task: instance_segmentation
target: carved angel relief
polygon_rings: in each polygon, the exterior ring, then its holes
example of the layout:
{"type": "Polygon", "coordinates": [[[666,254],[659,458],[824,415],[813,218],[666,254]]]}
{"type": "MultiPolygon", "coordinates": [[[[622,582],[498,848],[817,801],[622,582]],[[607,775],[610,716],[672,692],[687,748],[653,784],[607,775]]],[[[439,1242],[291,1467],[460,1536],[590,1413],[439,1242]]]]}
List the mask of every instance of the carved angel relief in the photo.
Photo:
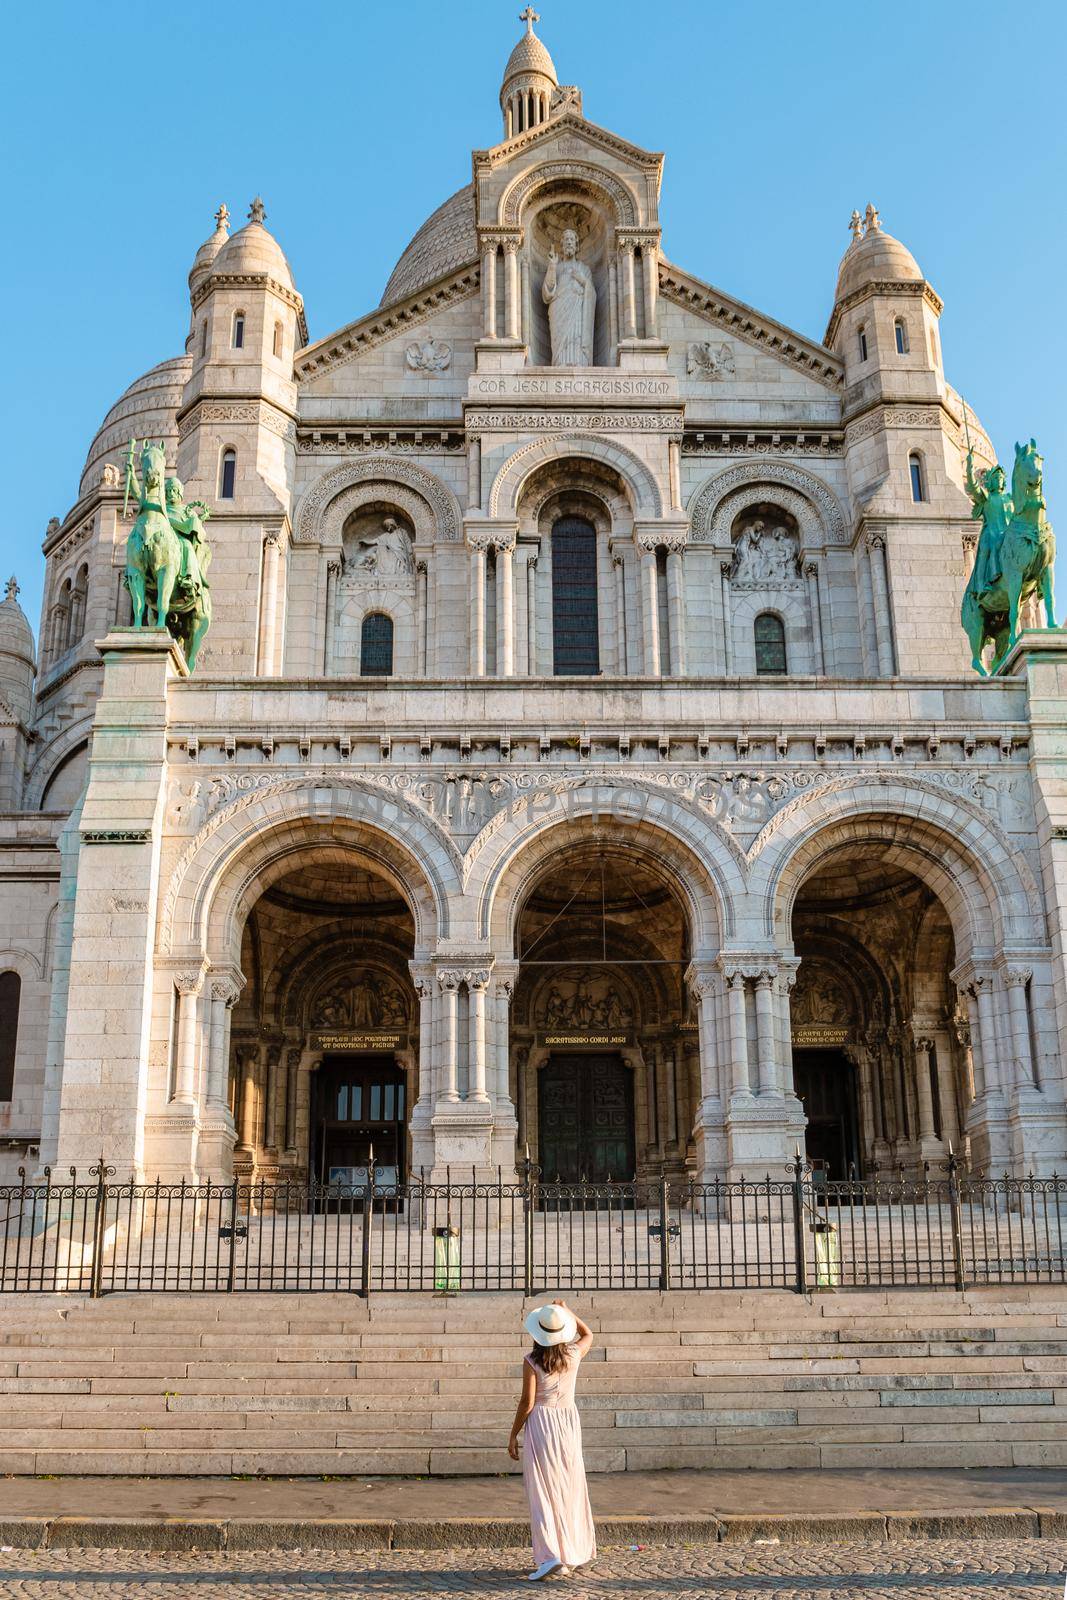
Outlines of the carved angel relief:
{"type": "Polygon", "coordinates": [[[736,371],[733,350],[727,342],[714,343],[707,341],[689,343],[687,357],[687,370],[689,375],[708,380],[716,380],[726,375],[734,375],[736,371]]]}

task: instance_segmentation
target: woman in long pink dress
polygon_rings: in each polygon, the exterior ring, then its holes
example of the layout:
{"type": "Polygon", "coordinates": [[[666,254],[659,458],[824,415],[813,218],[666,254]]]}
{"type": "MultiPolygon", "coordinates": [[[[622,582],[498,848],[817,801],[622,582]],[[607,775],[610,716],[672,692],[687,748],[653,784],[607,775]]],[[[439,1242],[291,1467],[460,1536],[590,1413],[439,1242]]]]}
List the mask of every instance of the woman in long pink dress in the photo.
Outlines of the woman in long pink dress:
{"type": "Polygon", "coordinates": [[[519,1460],[519,1434],[525,1429],[522,1451],[523,1478],[530,1512],[535,1570],[527,1576],[534,1582],[556,1573],[565,1574],[594,1560],[597,1551],[583,1458],[580,1419],[574,1397],[579,1362],[592,1345],[592,1333],[586,1324],[558,1300],[531,1312],[524,1323],[534,1340],[533,1350],[524,1357],[522,1389],[508,1447],[511,1458],[519,1460]]]}

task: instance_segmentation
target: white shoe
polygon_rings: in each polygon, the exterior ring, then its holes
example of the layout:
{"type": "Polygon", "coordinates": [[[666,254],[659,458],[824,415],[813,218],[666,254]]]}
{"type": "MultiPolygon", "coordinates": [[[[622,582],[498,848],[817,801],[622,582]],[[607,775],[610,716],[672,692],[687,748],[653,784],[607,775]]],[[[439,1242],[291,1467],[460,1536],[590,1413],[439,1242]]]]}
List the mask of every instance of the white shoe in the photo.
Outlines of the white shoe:
{"type": "Polygon", "coordinates": [[[557,1558],[550,1558],[544,1562],[536,1569],[527,1575],[527,1581],[535,1582],[543,1580],[561,1569],[563,1563],[557,1558]]]}

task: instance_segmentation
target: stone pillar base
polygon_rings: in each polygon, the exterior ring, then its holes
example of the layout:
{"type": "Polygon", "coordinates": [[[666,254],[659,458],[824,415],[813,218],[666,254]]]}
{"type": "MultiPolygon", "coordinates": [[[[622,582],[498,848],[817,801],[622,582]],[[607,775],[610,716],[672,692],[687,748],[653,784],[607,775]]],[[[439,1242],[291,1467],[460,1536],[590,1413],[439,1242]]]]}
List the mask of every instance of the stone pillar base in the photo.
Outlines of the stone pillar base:
{"type": "Polygon", "coordinates": [[[694,1129],[695,1139],[695,1162],[696,1182],[703,1184],[710,1184],[725,1179],[727,1168],[727,1138],[723,1118],[723,1106],[717,1098],[709,1097],[703,1100],[699,1108],[694,1129]]]}
{"type": "Polygon", "coordinates": [[[769,1176],[774,1180],[785,1181],[792,1167],[798,1143],[803,1150],[805,1121],[802,1104],[793,1096],[766,1096],[735,1097],[731,1100],[724,1128],[726,1144],[726,1174],[730,1182],[762,1179],[769,1176]]]}
{"type": "Polygon", "coordinates": [[[197,1164],[202,1181],[210,1180],[214,1184],[231,1182],[233,1177],[236,1130],[229,1108],[209,1106],[203,1115],[197,1146],[197,1164]]]}
{"type": "Polygon", "coordinates": [[[1010,1169],[1016,1176],[1023,1177],[1033,1174],[1037,1179],[1067,1172],[1067,1152],[1065,1148],[1066,1125],[1062,1106],[1052,1105],[1044,1094],[1034,1088],[1020,1089],[1007,1114],[1007,1136],[1010,1153],[1010,1169]]]}
{"type": "Polygon", "coordinates": [[[438,1105],[432,1119],[433,1149],[432,1169],[427,1176],[435,1183],[444,1183],[450,1173],[453,1182],[469,1182],[475,1173],[482,1182],[496,1177],[493,1159],[493,1119],[491,1106],[484,1102],[461,1102],[438,1105]]]}
{"type": "Polygon", "coordinates": [[[162,1114],[145,1118],[144,1158],[144,1176],[147,1181],[153,1181],[158,1177],[164,1184],[180,1182],[184,1178],[187,1182],[196,1183],[201,1180],[200,1149],[201,1120],[198,1107],[184,1102],[170,1102],[162,1114]]]}
{"type": "Polygon", "coordinates": [[[1012,1150],[1007,1109],[1001,1096],[986,1094],[973,1102],[967,1113],[966,1125],[970,1141],[972,1170],[995,1176],[1010,1168],[1012,1161],[1012,1150]]]}

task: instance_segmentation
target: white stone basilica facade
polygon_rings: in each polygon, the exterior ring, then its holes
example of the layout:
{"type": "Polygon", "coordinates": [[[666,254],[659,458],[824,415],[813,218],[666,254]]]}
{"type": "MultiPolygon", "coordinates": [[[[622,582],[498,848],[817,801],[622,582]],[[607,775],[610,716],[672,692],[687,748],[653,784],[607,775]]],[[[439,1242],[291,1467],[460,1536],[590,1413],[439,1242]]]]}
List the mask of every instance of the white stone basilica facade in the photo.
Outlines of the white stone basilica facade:
{"type": "Polygon", "coordinates": [[[548,1177],[779,1174],[799,1140],[830,1175],[938,1165],[951,1145],[976,1167],[1045,1173],[1067,1166],[1063,1056],[1067,1030],[1067,643],[1058,631],[1028,630],[996,679],[973,675],[958,612],[977,533],[963,485],[968,436],[979,468],[994,460],[986,434],[944,375],[937,289],[869,206],[842,258],[823,340],[789,330],[669,259],[657,219],[663,160],[590,121],[528,22],[505,70],[495,144],[473,153],[471,181],[424,222],[392,271],[379,307],[312,342],[297,284],[259,201],[236,232],[224,212],[192,263],[186,347],[129,386],[92,440],[76,504],[49,525],[39,653],[12,586],[0,617],[0,1171],[87,1168],[102,1151],[121,1175],[343,1177],[369,1158],[406,1174],[513,1170],[526,1147],[548,1177]],[[123,462],[130,437],[160,439],[188,497],[208,502],[212,624],[194,673],[165,632],[130,627],[123,462]]]}

